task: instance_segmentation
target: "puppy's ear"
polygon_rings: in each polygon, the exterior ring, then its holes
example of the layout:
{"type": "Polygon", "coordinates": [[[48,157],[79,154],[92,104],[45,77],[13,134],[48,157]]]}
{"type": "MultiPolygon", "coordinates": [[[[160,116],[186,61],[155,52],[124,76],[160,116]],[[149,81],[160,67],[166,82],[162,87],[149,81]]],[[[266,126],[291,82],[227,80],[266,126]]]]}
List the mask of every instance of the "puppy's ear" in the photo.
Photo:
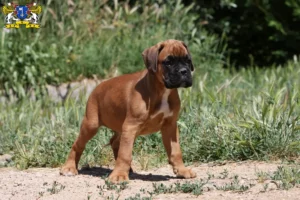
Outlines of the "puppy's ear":
{"type": "Polygon", "coordinates": [[[191,71],[194,71],[194,68],[191,55],[189,50],[187,46],[183,41],[182,43],[183,45],[186,49],[188,53],[188,56],[191,61],[191,71]]]}
{"type": "Polygon", "coordinates": [[[158,70],[157,69],[158,56],[160,52],[163,48],[163,45],[161,44],[157,44],[159,45],[156,45],[144,50],[142,54],[145,66],[146,66],[149,71],[153,71],[154,73],[158,70]]]}

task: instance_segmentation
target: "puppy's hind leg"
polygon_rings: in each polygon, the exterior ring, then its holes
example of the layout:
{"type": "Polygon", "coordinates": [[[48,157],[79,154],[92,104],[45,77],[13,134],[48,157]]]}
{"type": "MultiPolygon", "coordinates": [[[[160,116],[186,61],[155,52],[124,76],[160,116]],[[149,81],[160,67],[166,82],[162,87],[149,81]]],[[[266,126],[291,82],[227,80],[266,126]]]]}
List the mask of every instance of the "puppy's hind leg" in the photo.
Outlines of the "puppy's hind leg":
{"type": "Polygon", "coordinates": [[[113,151],[115,160],[117,159],[119,147],[120,139],[120,134],[116,132],[113,133],[115,134],[111,137],[110,141],[109,145],[110,144],[113,151]]]}
{"type": "Polygon", "coordinates": [[[70,176],[77,175],[78,173],[77,169],[80,158],[85,147],[87,142],[93,137],[95,136],[100,125],[99,122],[98,114],[98,110],[97,108],[93,108],[93,104],[89,104],[89,101],[87,106],[86,113],[86,114],[81,124],[80,133],[78,137],[74,143],[73,144],[71,150],[67,159],[65,163],[60,172],[61,175],[70,176]]]}

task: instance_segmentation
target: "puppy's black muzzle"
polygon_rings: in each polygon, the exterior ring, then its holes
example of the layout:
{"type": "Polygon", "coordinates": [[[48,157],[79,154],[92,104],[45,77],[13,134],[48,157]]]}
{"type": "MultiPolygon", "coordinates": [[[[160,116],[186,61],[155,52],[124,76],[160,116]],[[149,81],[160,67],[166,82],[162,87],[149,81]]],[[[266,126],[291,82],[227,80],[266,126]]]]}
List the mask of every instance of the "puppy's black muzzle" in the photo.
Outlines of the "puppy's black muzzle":
{"type": "Polygon", "coordinates": [[[165,81],[165,86],[169,89],[183,87],[185,88],[193,86],[192,85],[192,79],[191,70],[187,67],[180,67],[179,69],[171,71],[165,75],[164,83],[165,81]]]}

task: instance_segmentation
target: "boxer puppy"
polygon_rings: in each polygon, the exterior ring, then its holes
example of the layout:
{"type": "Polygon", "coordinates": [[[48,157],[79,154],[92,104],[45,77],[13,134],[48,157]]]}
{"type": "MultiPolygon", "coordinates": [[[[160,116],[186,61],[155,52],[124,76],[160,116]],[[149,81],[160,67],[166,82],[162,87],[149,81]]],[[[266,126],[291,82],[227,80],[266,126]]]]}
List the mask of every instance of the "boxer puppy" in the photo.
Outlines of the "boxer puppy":
{"type": "Polygon", "coordinates": [[[183,87],[186,88],[192,86],[192,77],[191,73],[194,69],[192,62],[190,53],[187,47],[183,42],[176,40],[166,40],[155,45],[145,50],[142,54],[147,69],[132,74],[128,74],[113,78],[103,82],[96,87],[89,97],[86,108],[86,112],[82,122],[79,135],[72,147],[69,155],[65,163],[60,172],[63,175],[74,175],[78,174],[77,168],[79,160],[87,142],[96,134],[99,127],[104,126],[113,130],[114,134],[110,140],[110,144],[112,148],[116,162],[114,169],[108,178],[113,183],[129,180],[128,174],[131,167],[133,145],[137,136],[161,131],[163,142],[168,156],[169,162],[172,165],[174,173],[179,177],[188,178],[193,178],[197,176],[192,170],[185,167],[182,159],[182,155],[179,143],[179,133],[177,122],[180,109],[180,101],[177,88],[183,87]]]}

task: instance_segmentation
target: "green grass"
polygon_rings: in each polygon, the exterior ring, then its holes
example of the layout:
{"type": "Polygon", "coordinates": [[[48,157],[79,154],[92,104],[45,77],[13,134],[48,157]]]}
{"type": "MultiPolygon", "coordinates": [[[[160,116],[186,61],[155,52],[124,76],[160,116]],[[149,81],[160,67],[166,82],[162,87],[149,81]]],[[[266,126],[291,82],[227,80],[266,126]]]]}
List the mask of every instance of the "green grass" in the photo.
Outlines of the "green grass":
{"type": "MultiPolygon", "coordinates": [[[[260,69],[230,73],[224,69],[217,69],[213,72],[196,70],[194,77],[194,85],[192,89],[180,89],[182,104],[182,110],[178,124],[180,128],[181,145],[185,162],[203,162],[219,160],[242,160],[251,159],[262,160],[285,159],[292,161],[299,157],[300,147],[299,94],[299,82],[300,68],[299,63],[292,62],[283,68],[280,67],[266,70],[260,69]],[[214,77],[219,74],[219,78],[214,77]]],[[[85,108],[86,99],[82,98],[78,101],[68,99],[64,104],[54,103],[45,99],[34,102],[26,100],[6,105],[1,104],[0,127],[0,153],[14,152],[14,162],[17,167],[24,168],[38,166],[56,167],[63,163],[78,132],[85,108]]],[[[135,143],[134,150],[134,160],[139,161],[142,157],[151,158],[147,165],[151,167],[163,163],[167,163],[166,154],[163,147],[160,134],[156,133],[151,135],[139,137],[135,143]]],[[[113,159],[110,147],[105,147],[112,135],[110,130],[102,128],[99,132],[88,144],[80,163],[94,165],[109,164],[113,159]]],[[[142,166],[144,161],[140,161],[142,166]]]]}
{"type": "MultiPolygon", "coordinates": [[[[195,23],[197,16],[189,12],[191,6],[183,7],[180,1],[171,1],[167,4],[151,5],[146,1],[140,5],[131,6],[125,2],[99,4],[99,1],[88,1],[74,0],[76,12],[72,11],[72,6],[48,0],[45,5],[41,22],[43,28],[36,30],[14,30],[9,33],[0,32],[0,95],[15,94],[20,98],[16,103],[0,104],[0,154],[9,153],[14,155],[14,165],[20,168],[37,167],[58,167],[64,162],[72,144],[77,136],[85,108],[86,98],[78,100],[68,99],[63,103],[53,103],[45,97],[45,84],[56,84],[84,77],[93,77],[106,78],[118,74],[133,72],[144,68],[141,53],[144,49],[164,39],[173,38],[183,40],[188,44],[195,65],[194,84],[191,89],[180,89],[182,104],[181,114],[178,122],[184,161],[188,163],[221,160],[239,160],[254,159],[259,160],[286,159],[292,161],[300,155],[300,102],[300,63],[296,58],[284,66],[274,66],[267,69],[253,68],[236,72],[222,68],[226,59],[222,56],[227,44],[222,44],[222,39],[208,33],[195,23]],[[28,95],[33,89],[38,96],[37,101],[28,101],[28,95]]],[[[134,159],[144,169],[167,163],[167,157],[163,147],[160,133],[137,138],[134,148],[134,159]]],[[[103,128],[88,144],[79,165],[108,165],[114,160],[110,147],[105,147],[112,135],[110,130],[103,128]]]]}
{"type": "Polygon", "coordinates": [[[202,194],[203,192],[203,186],[209,181],[207,180],[203,180],[201,179],[200,181],[193,183],[189,182],[181,183],[176,183],[172,185],[167,186],[162,183],[153,183],[153,191],[148,193],[151,195],[150,196],[162,194],[179,193],[190,193],[196,196],[198,196],[202,194]]]}
{"type": "Polygon", "coordinates": [[[105,184],[101,186],[102,185],[98,185],[97,187],[99,190],[99,195],[103,196],[102,195],[106,192],[104,191],[111,190],[116,191],[117,195],[118,194],[122,191],[128,188],[128,186],[129,182],[120,182],[122,183],[115,184],[106,179],[105,182],[105,184]]]}
{"type": "MultiPolygon", "coordinates": [[[[41,18],[41,28],[37,30],[27,30],[23,28],[16,30],[0,31],[0,93],[8,95],[12,93],[20,97],[26,97],[29,91],[34,90],[36,95],[41,96],[45,95],[45,84],[56,84],[85,77],[110,77],[116,73],[128,73],[144,68],[141,54],[143,50],[163,40],[173,38],[180,39],[190,44],[197,44],[190,46],[199,57],[211,57],[219,59],[222,54],[215,53],[215,49],[219,49],[219,43],[215,36],[210,36],[195,22],[198,16],[189,12],[193,5],[184,7],[180,0],[154,5],[148,1],[139,2],[134,6],[125,1],[105,1],[101,2],[94,0],[88,2],[81,0],[73,0],[74,5],[48,0],[42,6],[43,10],[41,18]]],[[[2,19],[0,25],[4,26],[2,19]]]]}
{"type": "Polygon", "coordinates": [[[299,156],[300,147],[299,142],[299,80],[297,77],[299,74],[299,65],[291,64],[285,68],[281,68],[265,70],[258,70],[254,72],[246,71],[238,73],[228,77],[223,83],[215,84],[213,88],[204,86],[202,92],[200,87],[197,93],[197,89],[185,96],[190,99],[190,110],[187,115],[182,115],[183,126],[182,133],[185,141],[190,145],[186,146],[189,150],[185,156],[188,160],[198,160],[233,159],[272,159],[288,157],[299,156]],[[193,135],[193,138],[188,136],[194,133],[199,133],[193,135]]]}
{"type": "MultiPolygon", "coordinates": [[[[142,199],[156,199],[158,195],[165,194],[175,194],[184,193],[193,195],[198,196],[210,191],[207,186],[214,188],[213,190],[228,191],[234,192],[243,193],[251,189],[252,187],[257,186],[261,183],[260,181],[262,174],[265,178],[265,180],[269,179],[268,183],[264,185],[264,190],[259,192],[266,192],[269,183],[274,183],[279,190],[288,190],[295,187],[298,188],[300,181],[300,170],[299,166],[279,166],[277,170],[271,173],[261,172],[258,173],[258,181],[256,184],[255,182],[243,183],[242,178],[237,175],[232,176],[231,178],[227,177],[229,172],[226,172],[226,178],[223,177],[225,173],[220,173],[221,177],[216,175],[216,179],[227,179],[227,182],[220,184],[216,184],[215,180],[211,179],[215,177],[209,176],[205,178],[195,181],[176,182],[171,184],[157,183],[152,183],[152,188],[144,189],[146,188],[141,188],[138,193],[134,194],[126,199],[130,199],[135,200],[142,199]]],[[[101,190],[106,187],[110,190],[116,190],[118,195],[121,190],[120,190],[117,185],[111,185],[105,181],[105,185],[97,187],[101,190]]],[[[102,191],[99,195],[103,196],[102,191]]]]}
{"type": "MultiPolygon", "coordinates": [[[[295,165],[297,166],[278,166],[277,170],[276,171],[272,173],[260,172],[257,173],[258,181],[258,182],[263,183],[268,180],[272,180],[270,182],[275,184],[276,185],[278,189],[282,189],[287,190],[294,187],[298,186],[300,183],[300,169],[299,165],[295,165]]],[[[269,183],[266,183],[264,186],[265,192],[268,187],[269,183]]]]}
{"type": "Polygon", "coordinates": [[[234,179],[229,183],[227,183],[224,185],[223,185],[215,188],[218,190],[228,191],[243,192],[248,190],[256,184],[246,184],[248,185],[241,184],[239,179],[238,175],[236,175],[232,178],[234,179]]]}
{"type": "Polygon", "coordinates": [[[47,189],[47,193],[48,191],[51,195],[56,194],[65,189],[65,186],[55,181],[54,181],[52,185],[52,187],[47,189]]]}

